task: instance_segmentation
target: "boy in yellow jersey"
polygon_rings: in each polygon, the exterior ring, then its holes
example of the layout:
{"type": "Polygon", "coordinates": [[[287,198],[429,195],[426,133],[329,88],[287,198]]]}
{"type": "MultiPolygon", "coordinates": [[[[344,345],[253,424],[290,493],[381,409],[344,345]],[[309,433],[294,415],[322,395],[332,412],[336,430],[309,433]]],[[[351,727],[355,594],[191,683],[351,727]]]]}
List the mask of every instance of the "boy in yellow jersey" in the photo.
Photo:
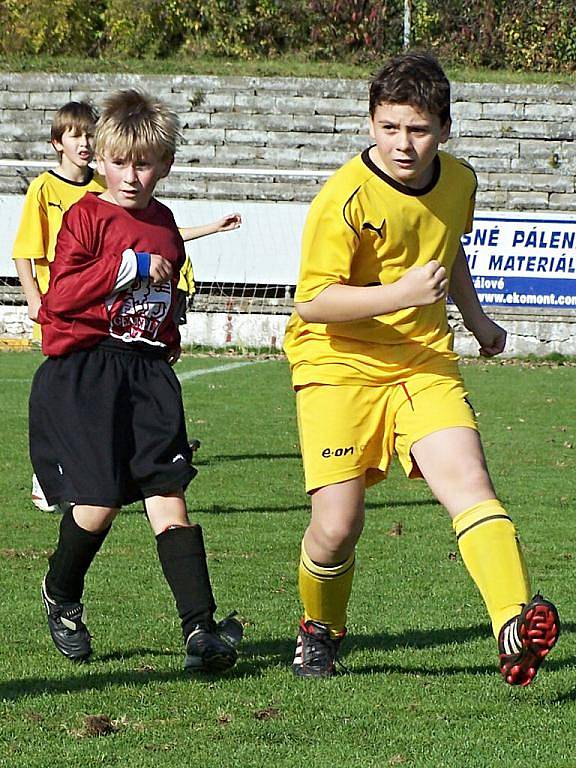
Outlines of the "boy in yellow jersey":
{"type": "Polygon", "coordinates": [[[334,674],[336,655],[346,632],[346,612],[352,585],[356,544],[363,530],[365,488],[385,478],[394,450],[408,477],[423,477],[451,517],[464,564],[483,596],[497,641],[502,675],[510,685],[529,685],[560,632],[556,607],[539,595],[532,598],[526,568],[513,523],[497,498],[485,462],[475,417],[467,401],[446,316],[445,299],[449,292],[486,357],[501,353],[505,347],[506,332],[486,316],[479,304],[460,240],[471,229],[477,181],[471,166],[438,149],[450,135],[450,85],[438,63],[428,54],[409,53],[388,60],[370,86],[370,132],[375,143],[333,174],[311,205],[303,236],[302,259],[294,312],[287,329],[285,348],[291,365],[307,489],[312,501],[311,521],[303,537],[299,570],[299,589],[304,608],[292,671],[301,677],[327,677],[334,674]]]}
{"type": "MultiPolygon", "coordinates": [[[[59,158],[59,165],[53,170],[43,172],[31,182],[26,195],[20,223],[13,248],[13,255],[17,272],[27,301],[29,318],[36,321],[42,294],[47,292],[49,281],[49,265],[54,259],[56,239],[61,226],[64,213],[88,191],[104,192],[106,182],[89,166],[93,158],[92,140],[97,115],[89,103],[71,101],[56,111],[51,128],[51,143],[59,158]]],[[[39,327],[35,322],[34,329],[34,338],[40,340],[39,327]]]]}

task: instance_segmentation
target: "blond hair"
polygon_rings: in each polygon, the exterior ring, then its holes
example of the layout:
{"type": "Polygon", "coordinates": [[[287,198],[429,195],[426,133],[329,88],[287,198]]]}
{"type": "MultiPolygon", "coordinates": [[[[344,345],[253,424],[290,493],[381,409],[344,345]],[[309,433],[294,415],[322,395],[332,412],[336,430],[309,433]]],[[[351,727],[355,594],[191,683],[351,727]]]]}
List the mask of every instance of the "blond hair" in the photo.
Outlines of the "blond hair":
{"type": "Polygon", "coordinates": [[[100,158],[105,156],[135,161],[149,159],[151,155],[160,161],[173,161],[177,144],[181,137],[179,117],[164,102],[154,100],[151,96],[134,89],[116,91],[104,101],[102,111],[96,126],[95,139],[95,152],[100,158]]]}

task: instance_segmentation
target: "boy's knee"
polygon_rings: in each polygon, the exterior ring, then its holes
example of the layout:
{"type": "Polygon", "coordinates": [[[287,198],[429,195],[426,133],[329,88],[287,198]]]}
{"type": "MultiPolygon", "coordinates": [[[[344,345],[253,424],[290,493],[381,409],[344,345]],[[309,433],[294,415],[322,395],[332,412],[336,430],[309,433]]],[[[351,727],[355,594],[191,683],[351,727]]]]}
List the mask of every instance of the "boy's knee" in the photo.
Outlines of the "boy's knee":
{"type": "Polygon", "coordinates": [[[351,554],[362,532],[363,526],[363,521],[333,520],[324,520],[310,526],[307,538],[306,546],[311,559],[317,562],[328,563],[347,557],[351,554]]]}

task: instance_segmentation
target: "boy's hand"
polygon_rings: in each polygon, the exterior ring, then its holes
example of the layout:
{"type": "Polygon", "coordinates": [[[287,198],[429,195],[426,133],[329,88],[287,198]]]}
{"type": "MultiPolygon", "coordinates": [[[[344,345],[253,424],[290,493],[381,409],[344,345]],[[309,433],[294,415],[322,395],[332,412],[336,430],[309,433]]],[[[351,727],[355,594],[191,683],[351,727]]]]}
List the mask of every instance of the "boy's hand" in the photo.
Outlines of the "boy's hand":
{"type": "Polygon", "coordinates": [[[405,299],[403,303],[405,307],[430,305],[438,301],[446,296],[448,285],[446,270],[437,260],[433,260],[423,266],[410,269],[398,282],[398,287],[402,289],[405,299]]]}
{"type": "Polygon", "coordinates": [[[32,297],[28,300],[28,316],[30,320],[37,321],[38,317],[38,313],[40,309],[41,305],[41,299],[40,295],[32,297]]]}
{"type": "Polygon", "coordinates": [[[236,229],[240,227],[242,222],[241,214],[237,213],[232,213],[234,214],[229,214],[223,217],[216,222],[215,221],[216,231],[219,232],[228,231],[236,229]]]}
{"type": "Polygon", "coordinates": [[[473,327],[468,328],[473,334],[480,344],[479,353],[481,356],[490,357],[497,355],[503,352],[506,344],[507,332],[500,326],[492,320],[487,315],[482,315],[475,323],[473,327]]]}
{"type": "Polygon", "coordinates": [[[170,365],[173,366],[177,363],[180,357],[182,352],[181,348],[171,349],[168,353],[167,360],[170,365]]]}
{"type": "Polygon", "coordinates": [[[150,254],[150,262],[149,275],[150,279],[153,284],[160,284],[171,279],[173,274],[173,268],[171,262],[158,254],[150,254]]]}

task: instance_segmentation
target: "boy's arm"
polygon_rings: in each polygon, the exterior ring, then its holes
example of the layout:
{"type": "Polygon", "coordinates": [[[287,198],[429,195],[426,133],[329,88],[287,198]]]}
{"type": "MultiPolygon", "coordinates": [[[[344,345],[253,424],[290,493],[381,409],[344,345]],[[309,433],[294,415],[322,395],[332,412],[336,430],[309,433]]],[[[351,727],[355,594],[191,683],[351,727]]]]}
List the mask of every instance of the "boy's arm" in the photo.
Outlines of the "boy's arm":
{"type": "Polygon", "coordinates": [[[447,287],[446,269],[434,260],[423,266],[411,268],[404,276],[394,283],[375,286],[358,287],[340,283],[331,284],[309,301],[295,303],[296,311],[305,322],[320,323],[347,322],[368,319],[409,307],[423,306],[435,303],[446,295],[447,287]]]}
{"type": "Polygon", "coordinates": [[[506,331],[486,315],[478,299],[464,250],[460,245],[452,273],[449,291],[451,297],[461,313],[465,327],[472,332],[480,345],[480,355],[490,357],[502,353],[506,344],[506,331]]]}
{"type": "Polygon", "coordinates": [[[192,240],[216,233],[233,230],[239,228],[242,222],[240,213],[233,213],[225,216],[218,220],[208,224],[194,227],[189,227],[179,228],[182,239],[186,242],[192,240]]]}
{"type": "Polygon", "coordinates": [[[41,305],[41,295],[34,274],[31,259],[17,258],[14,261],[16,269],[21,285],[23,291],[25,295],[28,307],[28,317],[32,320],[37,320],[38,312],[41,305]]]}

